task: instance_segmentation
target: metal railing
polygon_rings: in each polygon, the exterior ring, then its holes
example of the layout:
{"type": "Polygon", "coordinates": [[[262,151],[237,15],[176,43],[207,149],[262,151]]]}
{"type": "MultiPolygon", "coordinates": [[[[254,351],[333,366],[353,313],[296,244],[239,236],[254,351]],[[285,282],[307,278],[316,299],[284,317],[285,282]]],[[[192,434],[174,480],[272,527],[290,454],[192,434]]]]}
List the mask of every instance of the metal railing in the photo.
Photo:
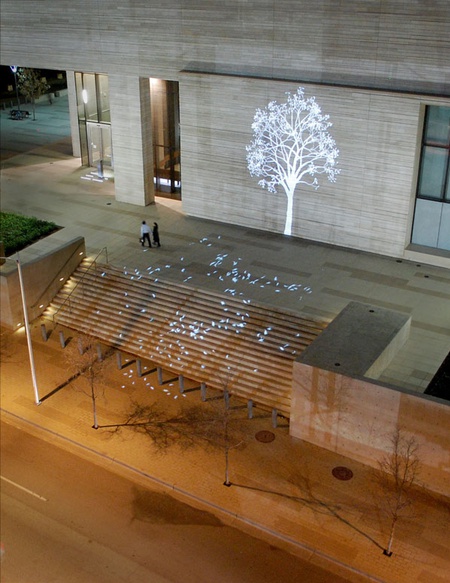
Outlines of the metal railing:
{"type": "Polygon", "coordinates": [[[57,314],[62,310],[64,306],[68,303],[69,311],[71,313],[71,296],[79,286],[83,284],[86,276],[90,271],[93,266],[96,271],[97,269],[97,261],[101,254],[105,252],[106,264],[109,265],[107,247],[103,247],[98,253],[87,268],[83,274],[80,279],[75,285],[66,298],[52,316],[52,321],[55,322],[57,314]]]}
{"type": "Polygon", "coordinates": [[[51,287],[60,277],[66,266],[67,262],[71,260],[76,254],[80,254],[79,248],[83,246],[84,242],[81,242],[77,249],[73,252],[68,260],[59,270],[57,274],[51,280],[35,302],[29,308],[34,309],[41,301],[51,287]]]}

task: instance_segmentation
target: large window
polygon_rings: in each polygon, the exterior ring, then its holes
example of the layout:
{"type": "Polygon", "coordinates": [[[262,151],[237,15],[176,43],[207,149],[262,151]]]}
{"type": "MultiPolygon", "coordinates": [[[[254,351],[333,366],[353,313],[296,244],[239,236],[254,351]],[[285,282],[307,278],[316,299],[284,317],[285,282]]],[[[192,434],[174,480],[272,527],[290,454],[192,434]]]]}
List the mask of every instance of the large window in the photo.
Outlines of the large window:
{"type": "Polygon", "coordinates": [[[106,75],[76,72],[75,77],[82,160],[83,165],[88,165],[97,168],[99,174],[102,178],[104,174],[112,175],[113,162],[112,153],[108,78],[106,75]]]}
{"type": "Polygon", "coordinates": [[[434,106],[428,106],[426,111],[423,135],[417,193],[412,242],[418,244],[441,249],[450,250],[450,107],[434,106]]]}

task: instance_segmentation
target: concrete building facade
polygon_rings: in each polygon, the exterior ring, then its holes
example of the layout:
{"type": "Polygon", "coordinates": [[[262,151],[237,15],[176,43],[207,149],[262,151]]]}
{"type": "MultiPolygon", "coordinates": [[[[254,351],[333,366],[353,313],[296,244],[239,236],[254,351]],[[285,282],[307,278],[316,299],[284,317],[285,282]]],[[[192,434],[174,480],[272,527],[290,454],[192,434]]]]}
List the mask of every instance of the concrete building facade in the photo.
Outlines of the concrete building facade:
{"type": "Polygon", "coordinates": [[[422,3],[405,0],[318,1],[313,3],[302,0],[235,0],[226,3],[207,0],[169,0],[162,5],[154,0],[117,2],[75,0],[68,2],[2,0],[1,64],[67,70],[74,156],[84,155],[79,121],[89,118],[81,112],[83,75],[101,76],[103,82],[97,85],[97,98],[105,98],[111,143],[110,163],[114,172],[116,200],[144,206],[154,202],[157,173],[180,185],[183,209],[190,215],[282,234],[287,201],[283,191],[274,194],[262,189],[247,168],[246,147],[251,141],[255,111],[274,100],[280,103],[302,86],[307,97],[314,96],[332,123],[331,131],[339,150],[339,175],[335,184],[323,180],[318,191],[304,185],[297,186],[293,211],[292,236],[385,255],[450,267],[450,4],[445,0],[422,3]],[[169,118],[167,133],[177,134],[179,148],[171,146],[158,155],[157,123],[152,109],[158,97],[153,85],[159,82],[173,82],[178,114],[169,118]]]}

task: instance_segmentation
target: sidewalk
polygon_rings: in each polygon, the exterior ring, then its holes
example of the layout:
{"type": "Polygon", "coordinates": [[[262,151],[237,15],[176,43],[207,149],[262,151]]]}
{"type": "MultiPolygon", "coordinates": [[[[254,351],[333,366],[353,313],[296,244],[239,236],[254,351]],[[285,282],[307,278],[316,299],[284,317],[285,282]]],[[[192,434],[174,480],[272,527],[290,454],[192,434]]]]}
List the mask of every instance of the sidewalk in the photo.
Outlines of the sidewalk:
{"type": "MultiPolygon", "coordinates": [[[[11,121],[1,111],[2,145],[7,151],[2,161],[2,210],[22,213],[57,222],[75,236],[85,236],[88,253],[93,257],[106,245],[111,263],[137,273],[144,271],[228,293],[242,293],[256,300],[332,320],[351,299],[412,315],[411,338],[381,377],[382,381],[422,393],[448,352],[450,344],[450,275],[447,270],[368,254],[186,217],[179,202],[158,198],[155,205],[143,208],[114,201],[112,182],[95,182],[71,155],[62,99],[57,108],[49,105],[37,113],[38,125],[29,120],[11,121]],[[142,249],[138,242],[139,226],[142,219],[159,222],[162,249],[142,249]],[[236,270],[252,274],[252,284],[233,281],[236,270]]],[[[230,452],[230,479],[234,486],[224,488],[224,461],[222,455],[197,449],[181,453],[175,449],[157,457],[151,444],[142,436],[125,432],[113,437],[103,430],[93,431],[91,404],[87,397],[68,386],[49,397],[39,406],[34,405],[24,333],[17,331],[10,346],[2,346],[1,406],[4,419],[43,435],[151,487],[164,484],[185,501],[214,510],[223,521],[246,529],[341,574],[341,564],[352,566],[352,581],[371,580],[357,573],[370,573],[373,581],[420,583],[444,583],[450,570],[449,509],[436,499],[423,498],[414,507],[414,516],[399,525],[391,559],[383,555],[380,546],[386,545],[387,531],[373,505],[371,472],[368,468],[305,443],[290,440],[286,426],[272,430],[270,417],[257,417],[250,422],[245,447],[230,452]],[[337,466],[349,467],[355,476],[349,481],[337,481],[330,472],[337,466]],[[259,430],[273,431],[276,440],[264,444],[254,438],[259,430]]],[[[132,366],[113,372],[105,390],[106,401],[99,401],[100,424],[118,423],[128,406],[130,396],[144,400],[154,395],[173,405],[181,398],[175,385],[158,386],[155,378],[138,379],[132,366]]],[[[57,331],[44,344],[36,321],[32,330],[38,381],[42,398],[68,379],[57,331]]],[[[191,392],[184,398],[199,401],[198,392],[191,392]]]]}
{"type": "MultiPolygon", "coordinates": [[[[119,370],[115,358],[111,359],[102,397],[98,401],[99,430],[92,429],[93,420],[91,400],[79,388],[82,381],[78,380],[51,394],[54,389],[68,379],[67,365],[59,338],[59,328],[52,332],[47,342],[43,341],[38,321],[31,327],[41,405],[35,406],[27,358],[26,340],[22,331],[3,336],[1,376],[1,407],[4,420],[41,436],[126,476],[149,488],[169,488],[174,496],[196,507],[208,508],[226,523],[247,531],[352,581],[382,581],[391,583],[445,583],[450,571],[450,539],[448,529],[449,503],[432,496],[422,496],[414,503],[412,515],[399,522],[391,558],[384,556],[381,549],[387,544],[388,524],[379,514],[374,496],[373,474],[369,468],[317,447],[289,438],[287,426],[272,428],[270,416],[256,410],[255,419],[241,422],[247,434],[244,444],[230,452],[230,487],[224,487],[224,452],[196,447],[182,452],[176,447],[163,454],[156,452],[149,438],[126,429],[115,435],[100,426],[122,422],[132,399],[141,403],[160,401],[166,407],[175,408],[181,398],[191,403],[200,403],[199,391],[193,391],[181,396],[176,380],[159,386],[155,373],[138,378],[133,362],[119,370]],[[354,473],[350,481],[339,481],[331,473],[336,466],[348,467],[354,473]],[[273,432],[275,439],[269,443],[258,441],[255,436],[261,430],[273,432]]],[[[74,335],[65,330],[66,339],[74,335]]]]}

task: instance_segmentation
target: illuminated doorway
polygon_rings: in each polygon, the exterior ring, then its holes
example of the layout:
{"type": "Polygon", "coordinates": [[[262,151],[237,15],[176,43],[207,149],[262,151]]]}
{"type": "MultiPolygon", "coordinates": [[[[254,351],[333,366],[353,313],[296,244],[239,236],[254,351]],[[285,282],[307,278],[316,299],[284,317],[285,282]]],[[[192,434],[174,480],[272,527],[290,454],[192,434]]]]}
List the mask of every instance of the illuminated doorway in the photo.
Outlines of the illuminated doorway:
{"type": "Polygon", "coordinates": [[[153,159],[155,190],[158,195],[181,200],[181,173],[179,115],[179,82],[150,78],[150,84],[153,145],[153,159]]]}

